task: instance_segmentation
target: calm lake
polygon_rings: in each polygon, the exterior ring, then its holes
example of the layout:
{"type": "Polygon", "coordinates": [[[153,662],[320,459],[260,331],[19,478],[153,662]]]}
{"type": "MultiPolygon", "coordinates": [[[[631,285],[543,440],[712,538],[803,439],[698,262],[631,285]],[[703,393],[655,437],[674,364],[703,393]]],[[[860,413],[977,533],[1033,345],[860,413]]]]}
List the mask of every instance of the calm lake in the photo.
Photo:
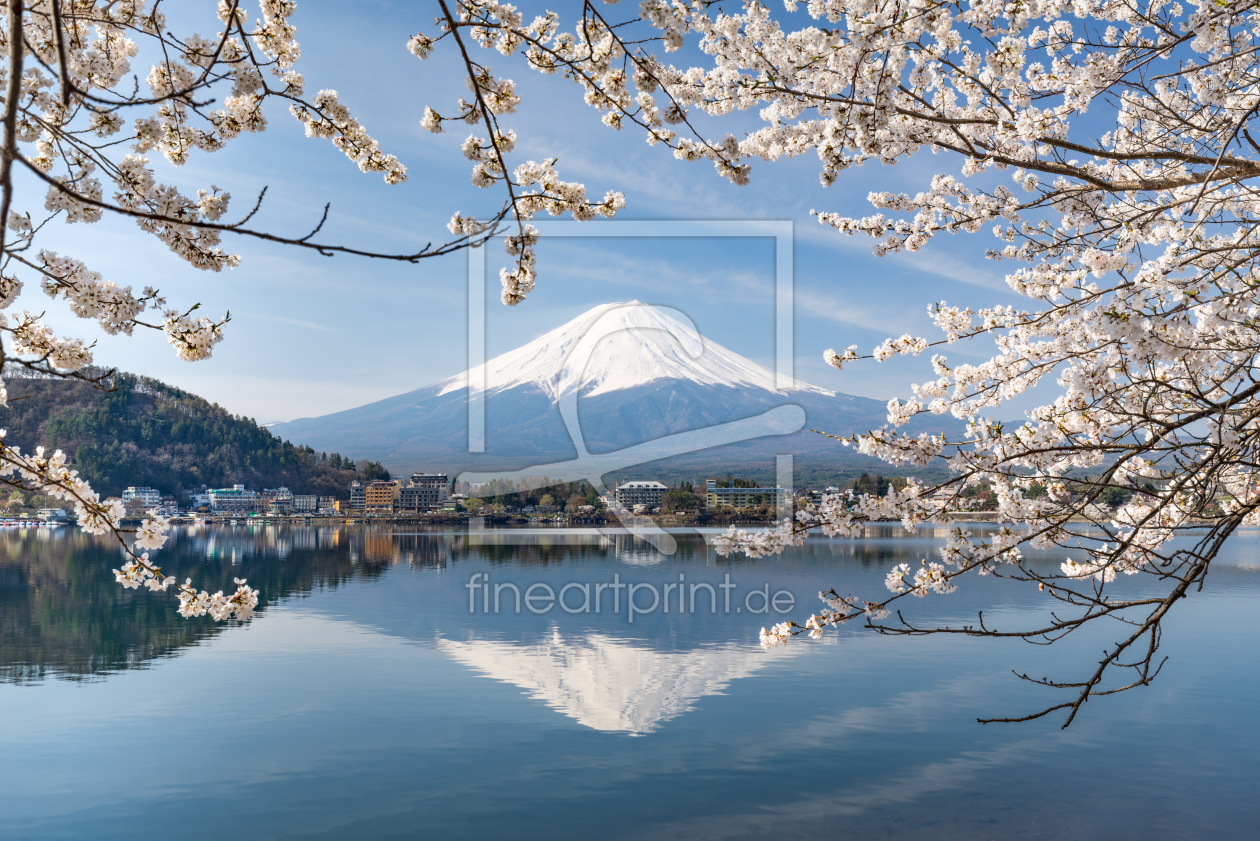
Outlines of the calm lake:
{"type": "MultiPolygon", "coordinates": [[[[677,552],[666,556],[637,538],[576,530],[469,532],[261,526],[182,529],[157,556],[166,571],[214,591],[243,576],[261,592],[260,613],[246,623],[179,618],[172,594],[126,591],[112,581],[118,550],[70,528],[0,533],[0,835],[7,839],[592,839],[754,839],[818,834],[876,839],[1110,839],[1257,838],[1260,820],[1260,531],[1239,535],[1214,566],[1205,590],[1178,605],[1167,624],[1163,649],[1169,660],[1153,686],[1090,702],[1066,732],[1060,713],[1026,724],[978,724],[976,718],[1027,714],[1063,698],[1010,674],[1082,679],[1123,626],[1113,623],[1051,647],[964,637],[880,637],[855,625],[766,652],[757,643],[757,629],[779,619],[766,595],[800,622],[817,607],[820,588],[874,598],[891,565],[933,557],[944,537],[880,526],[861,539],[814,539],[779,559],[720,559],[697,534],[677,534],[677,552]]],[[[921,623],[974,622],[978,608],[994,627],[1026,627],[1048,611],[1048,599],[1029,586],[973,576],[953,595],[914,600],[908,615],[921,623]]],[[[1153,592],[1153,581],[1117,581],[1124,592],[1153,592]]]]}

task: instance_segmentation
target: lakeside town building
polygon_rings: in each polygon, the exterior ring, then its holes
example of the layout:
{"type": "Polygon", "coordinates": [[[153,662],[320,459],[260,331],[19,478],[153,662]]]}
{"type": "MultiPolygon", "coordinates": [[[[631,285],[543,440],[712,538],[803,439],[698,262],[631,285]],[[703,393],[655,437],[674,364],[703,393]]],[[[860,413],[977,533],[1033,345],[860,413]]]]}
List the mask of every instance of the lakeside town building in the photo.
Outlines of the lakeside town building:
{"type": "Polygon", "coordinates": [[[207,485],[203,485],[198,488],[191,490],[185,491],[188,501],[187,508],[194,511],[204,507],[210,509],[212,502],[207,485]]]}
{"type": "Polygon", "coordinates": [[[448,474],[444,473],[426,474],[428,473],[413,473],[409,480],[409,486],[419,488],[429,488],[449,491],[449,479],[448,474]]]}
{"type": "Polygon", "coordinates": [[[706,505],[709,509],[726,508],[739,510],[757,507],[764,504],[779,506],[787,501],[787,491],[779,487],[718,487],[717,480],[709,479],[706,483],[705,499],[706,505]]]}
{"type": "Polygon", "coordinates": [[[632,509],[638,504],[650,509],[661,506],[668,488],[664,484],[654,481],[630,481],[623,483],[617,487],[615,492],[617,501],[626,508],[632,509]]]}
{"type": "Polygon", "coordinates": [[[137,499],[143,505],[146,510],[159,507],[162,503],[162,495],[160,491],[149,487],[139,486],[127,487],[123,492],[122,497],[123,502],[127,503],[137,499]]]}
{"type": "Polygon", "coordinates": [[[247,512],[255,510],[258,506],[259,496],[256,491],[248,490],[241,484],[235,484],[230,488],[212,489],[208,491],[212,509],[217,512],[247,512]]]}
{"type": "Polygon", "coordinates": [[[442,509],[450,494],[449,490],[448,475],[444,473],[433,474],[415,473],[411,477],[407,485],[401,488],[398,500],[398,509],[403,512],[415,513],[442,509]]]}
{"type": "Polygon", "coordinates": [[[435,474],[415,473],[408,481],[398,480],[375,480],[364,486],[357,482],[351,484],[349,510],[375,514],[407,513],[414,514],[442,509],[450,496],[448,474],[435,474]]]}
{"type": "Polygon", "coordinates": [[[391,512],[395,509],[395,502],[400,496],[402,484],[400,480],[374,480],[367,485],[365,491],[365,511],[378,513],[391,512]]]}
{"type": "MultiPolygon", "coordinates": [[[[128,501],[137,500],[147,513],[174,517],[188,512],[230,517],[251,516],[367,516],[371,517],[414,516],[430,513],[460,511],[469,498],[463,493],[454,493],[450,474],[416,472],[406,479],[354,481],[349,486],[349,501],[332,495],[296,494],[286,487],[266,488],[259,491],[238,483],[229,487],[211,488],[205,485],[183,489],[184,504],[154,488],[138,486],[128,487],[123,498],[128,501]]],[[[637,510],[660,507],[668,490],[666,485],[653,481],[624,482],[616,491],[624,504],[637,510]]],[[[499,506],[495,513],[549,514],[563,509],[571,511],[575,507],[571,500],[568,506],[545,505],[499,506]]]]}

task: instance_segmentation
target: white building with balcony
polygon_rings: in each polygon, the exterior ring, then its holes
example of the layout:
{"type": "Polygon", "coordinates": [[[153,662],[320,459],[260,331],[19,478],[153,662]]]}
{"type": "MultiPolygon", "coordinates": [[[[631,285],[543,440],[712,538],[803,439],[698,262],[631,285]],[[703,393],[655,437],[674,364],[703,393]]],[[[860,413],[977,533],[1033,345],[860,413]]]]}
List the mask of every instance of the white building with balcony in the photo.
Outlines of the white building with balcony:
{"type": "Polygon", "coordinates": [[[259,504],[259,498],[256,491],[246,489],[244,485],[237,484],[230,488],[212,489],[208,491],[211,501],[211,507],[217,512],[246,512],[256,510],[259,504]]]}
{"type": "Polygon", "coordinates": [[[162,493],[155,489],[148,487],[133,487],[126,488],[122,495],[123,502],[127,503],[133,500],[138,500],[146,510],[157,507],[161,504],[162,498],[162,493]]]}
{"type": "Polygon", "coordinates": [[[663,483],[652,481],[630,481],[619,485],[616,490],[616,497],[618,502],[627,508],[633,509],[637,504],[650,508],[658,507],[662,504],[664,496],[668,489],[663,483]]]}

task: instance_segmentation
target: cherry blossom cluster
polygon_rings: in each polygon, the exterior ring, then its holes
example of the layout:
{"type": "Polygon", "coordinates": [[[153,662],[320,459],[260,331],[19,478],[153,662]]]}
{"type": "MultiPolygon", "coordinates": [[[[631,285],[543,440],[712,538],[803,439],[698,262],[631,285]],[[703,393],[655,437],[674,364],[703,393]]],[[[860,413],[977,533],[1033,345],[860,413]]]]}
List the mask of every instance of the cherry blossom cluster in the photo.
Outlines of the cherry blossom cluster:
{"type": "Polygon", "coordinates": [[[74,315],[83,318],[94,318],[106,333],[131,335],[137,323],[136,319],[149,303],[163,303],[156,293],[148,289],[143,297],[137,298],[132,294],[131,287],[121,287],[111,281],[104,281],[100,274],[90,270],[80,261],[43,250],[39,252],[39,267],[43,275],[41,286],[50,298],[64,297],[74,315]]]}
{"type": "Polygon", "coordinates": [[[951,577],[945,567],[935,562],[927,562],[925,558],[921,565],[910,577],[910,567],[907,563],[898,564],[886,575],[886,588],[896,594],[908,593],[921,598],[930,593],[947,594],[956,591],[957,587],[950,582],[951,577]]]}
{"type": "Polygon", "coordinates": [[[90,348],[80,339],[59,337],[33,313],[25,311],[11,323],[6,316],[0,315],[0,331],[9,334],[12,348],[19,354],[50,363],[55,368],[67,371],[77,371],[91,364],[93,358],[90,348]]]}
{"type": "Polygon", "coordinates": [[[221,590],[213,594],[193,588],[190,579],[179,585],[173,576],[163,576],[160,569],[150,565],[147,552],[114,570],[116,581],[125,588],[136,589],[142,586],[152,591],[165,591],[174,584],[178,592],[179,606],[177,610],[180,615],[188,618],[209,615],[218,622],[233,618],[245,620],[252,616],[258,603],[258,591],[246,585],[246,579],[233,579],[238,589],[227,597],[221,590]]]}
{"type": "Polygon", "coordinates": [[[233,578],[238,590],[227,596],[220,590],[211,595],[206,591],[196,591],[191,585],[191,579],[187,579],[181,587],[179,595],[180,605],[177,612],[183,617],[195,617],[209,615],[218,622],[233,618],[244,620],[253,616],[258,603],[258,591],[248,586],[245,579],[233,578]]]}
{"type": "Polygon", "coordinates": [[[151,514],[142,521],[136,532],[134,546],[138,548],[157,550],[163,547],[167,540],[170,527],[169,518],[151,514]]]}
{"type": "Polygon", "coordinates": [[[861,601],[852,595],[842,597],[833,589],[817,594],[827,607],[809,617],[803,626],[791,621],[776,624],[770,629],[761,628],[760,641],[764,648],[784,645],[794,636],[805,633],[812,639],[820,639],[827,628],[834,628],[846,624],[848,619],[859,617],[874,624],[890,617],[891,611],[882,603],[861,601]]]}
{"type": "Polygon", "coordinates": [[[364,172],[383,172],[387,184],[398,184],[406,180],[406,169],[394,155],[382,153],[378,144],[340,102],[336,91],[322,90],[314,97],[311,106],[295,103],[290,108],[292,115],[304,125],[307,136],[327,138],[364,172]]]}
{"type": "Polygon", "coordinates": [[[760,632],[760,642],[763,647],[768,648],[785,645],[790,638],[795,633],[793,629],[796,623],[788,622],[776,624],[769,629],[763,627],[760,632]]]}
{"type": "Polygon", "coordinates": [[[172,584],[176,584],[176,578],[169,576],[161,576],[160,571],[149,565],[149,557],[147,551],[134,560],[129,560],[119,569],[114,570],[116,581],[125,588],[136,589],[143,586],[153,591],[164,591],[172,584]]]}
{"type": "Polygon", "coordinates": [[[223,337],[222,327],[226,319],[216,323],[205,317],[193,318],[173,312],[168,312],[162,326],[168,341],[175,349],[179,357],[186,361],[196,361],[210,357],[213,348],[223,337]]]}
{"type": "Polygon", "coordinates": [[[752,558],[779,554],[791,545],[800,545],[802,538],[793,527],[791,521],[786,521],[777,527],[762,531],[749,532],[730,527],[727,532],[713,537],[712,544],[716,552],[721,555],[729,555],[738,551],[752,558]]]}
{"type": "Polygon", "coordinates": [[[846,363],[858,359],[858,345],[851,345],[839,354],[833,349],[829,349],[824,352],[823,358],[826,363],[838,369],[842,369],[846,363]]]}

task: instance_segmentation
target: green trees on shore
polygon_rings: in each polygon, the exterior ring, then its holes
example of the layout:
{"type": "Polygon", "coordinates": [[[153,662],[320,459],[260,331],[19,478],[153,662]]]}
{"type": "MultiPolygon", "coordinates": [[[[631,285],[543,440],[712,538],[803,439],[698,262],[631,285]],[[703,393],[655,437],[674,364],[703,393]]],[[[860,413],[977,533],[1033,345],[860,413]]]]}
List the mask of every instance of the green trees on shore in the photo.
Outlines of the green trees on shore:
{"type": "Polygon", "coordinates": [[[337,454],[326,454],[282,440],[250,418],[234,415],[218,405],[156,380],[129,374],[118,374],[113,391],[103,392],[81,382],[23,378],[8,380],[11,397],[6,419],[9,440],[40,443],[50,449],[61,449],[71,457],[73,467],[103,495],[117,496],[129,485],[148,485],[171,495],[202,485],[217,487],[240,483],[256,488],[286,486],[296,492],[344,497],[348,483],[390,476],[380,463],[352,460],[337,454]]]}

